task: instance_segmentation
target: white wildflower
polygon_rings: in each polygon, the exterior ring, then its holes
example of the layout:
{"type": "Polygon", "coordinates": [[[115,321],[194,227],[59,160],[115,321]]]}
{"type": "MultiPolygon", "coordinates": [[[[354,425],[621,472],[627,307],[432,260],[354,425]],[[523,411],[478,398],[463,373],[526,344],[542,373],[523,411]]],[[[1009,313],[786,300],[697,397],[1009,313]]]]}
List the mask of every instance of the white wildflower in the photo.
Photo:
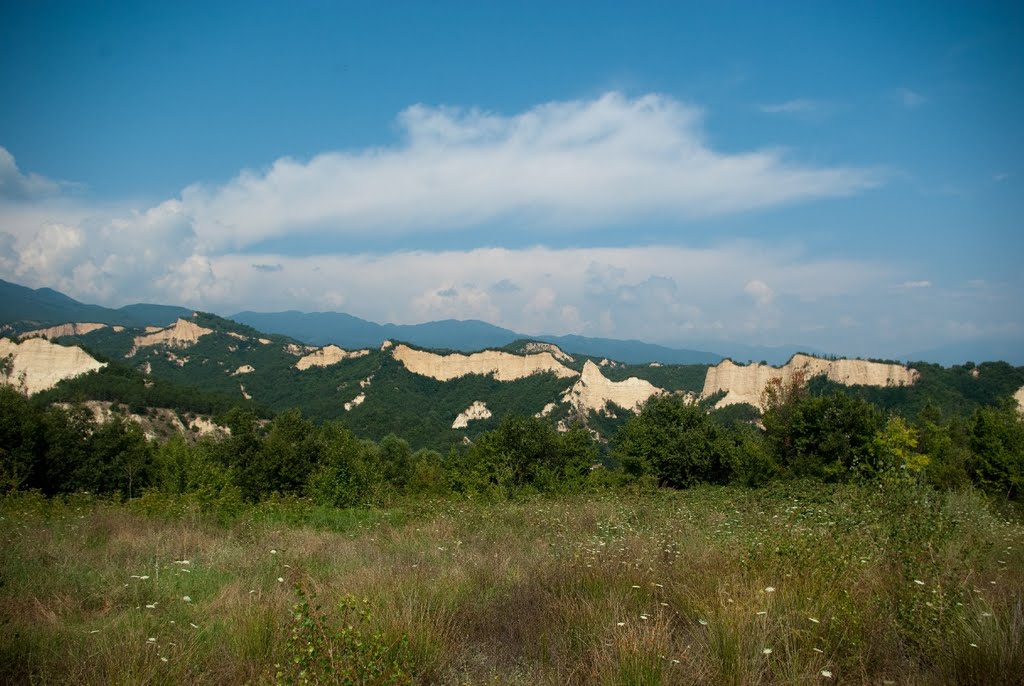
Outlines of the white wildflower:
{"type": "Polygon", "coordinates": [[[182,600],[187,603],[190,603],[192,599],[187,595],[182,597],[182,600]]]}
{"type": "Polygon", "coordinates": [[[766,655],[770,655],[773,652],[771,648],[765,648],[762,650],[762,654],[766,655]]]}
{"type": "Polygon", "coordinates": [[[830,679],[833,677],[832,672],[828,670],[820,670],[822,671],[820,673],[822,677],[830,679]]]}
{"type": "Polygon", "coordinates": [[[776,591],[775,587],[771,586],[769,586],[764,589],[764,592],[768,593],[772,593],[776,591]]]}

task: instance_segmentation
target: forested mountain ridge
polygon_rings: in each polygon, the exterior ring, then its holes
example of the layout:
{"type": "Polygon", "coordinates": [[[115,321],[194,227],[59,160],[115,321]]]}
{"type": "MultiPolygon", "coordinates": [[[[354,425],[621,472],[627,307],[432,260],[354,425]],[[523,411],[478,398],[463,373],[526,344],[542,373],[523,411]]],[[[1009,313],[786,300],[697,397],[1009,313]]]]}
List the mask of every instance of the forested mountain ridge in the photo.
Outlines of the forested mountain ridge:
{"type": "MultiPolygon", "coordinates": [[[[504,416],[539,416],[564,429],[575,422],[585,422],[600,437],[609,436],[652,395],[678,394],[731,407],[726,415],[749,419],[755,416],[760,390],[768,378],[789,378],[795,371],[815,377],[812,387],[822,393],[837,389],[864,396],[895,413],[916,411],[929,402],[948,414],[962,413],[1012,394],[1024,385],[1024,370],[999,362],[968,368],[920,364],[910,368],[892,363],[835,360],[795,356],[787,366],[737,365],[728,360],[718,365],[631,365],[565,351],[546,341],[517,340],[507,345],[466,354],[387,340],[382,346],[347,350],[333,345],[318,347],[209,314],[197,312],[163,327],[86,326],[69,322],[46,330],[24,330],[5,346],[7,351],[30,342],[25,336],[46,336],[63,345],[80,346],[105,366],[99,370],[62,381],[42,395],[51,402],[92,400],[121,403],[132,408],[168,407],[185,412],[215,415],[239,405],[265,417],[294,408],[313,421],[341,420],[359,435],[377,440],[394,433],[416,446],[443,450],[495,428],[504,416]]],[[[8,383],[18,383],[12,369],[8,383]]]]}
{"type": "Polygon", "coordinates": [[[0,289],[14,298],[1,313],[23,316],[4,325],[5,381],[49,401],[99,401],[120,403],[131,408],[162,407],[195,414],[218,414],[238,405],[266,418],[294,408],[313,421],[341,420],[360,436],[378,440],[393,433],[417,446],[442,450],[496,427],[504,416],[520,415],[541,417],[562,429],[581,421],[602,438],[610,435],[651,396],[676,394],[717,404],[728,417],[749,420],[756,416],[761,393],[768,379],[806,376],[818,394],[839,390],[861,396],[890,411],[910,415],[931,404],[950,417],[999,401],[1024,387],[1024,370],[1001,362],[943,368],[937,365],[824,359],[797,355],[782,367],[724,361],[718,364],[631,364],[588,353],[590,338],[560,337],[579,349],[526,338],[506,339],[517,334],[479,322],[435,322],[431,327],[391,327],[402,332],[424,331],[443,338],[469,324],[482,340],[496,336],[501,345],[427,346],[400,338],[377,339],[386,328],[345,315],[322,314],[330,322],[342,321],[362,331],[361,346],[316,345],[211,314],[161,306],[136,305],[113,310],[83,304],[48,289],[33,290],[0,281],[0,289]],[[84,359],[46,341],[83,348],[89,355],[84,359]],[[78,360],[74,369],[55,369],[73,356],[78,360]],[[31,358],[38,371],[23,376],[31,358]]]}

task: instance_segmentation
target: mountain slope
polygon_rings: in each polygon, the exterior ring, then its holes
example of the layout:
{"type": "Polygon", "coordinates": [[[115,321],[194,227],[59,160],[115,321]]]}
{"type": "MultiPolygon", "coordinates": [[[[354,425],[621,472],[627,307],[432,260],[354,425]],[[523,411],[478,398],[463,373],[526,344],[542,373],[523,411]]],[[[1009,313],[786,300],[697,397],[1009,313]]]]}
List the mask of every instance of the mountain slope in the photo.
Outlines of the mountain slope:
{"type": "Polygon", "coordinates": [[[285,335],[313,345],[335,344],[344,347],[379,347],[384,340],[400,340],[424,347],[469,352],[506,346],[518,340],[542,340],[554,343],[567,352],[613,359],[632,364],[660,363],[665,364],[714,364],[721,360],[723,356],[708,352],[673,348],[631,340],[627,341],[579,336],[529,336],[477,320],[442,320],[413,325],[379,324],[343,313],[329,312],[304,313],[296,311],[261,313],[247,311],[234,314],[230,318],[263,331],[285,335]]]}
{"type": "Polygon", "coordinates": [[[91,322],[127,326],[166,326],[178,318],[191,316],[191,310],[179,307],[143,304],[130,305],[117,309],[82,303],[59,292],[48,288],[32,289],[5,281],[0,280],[0,323],[10,323],[22,321],[53,325],[71,322],[91,322]]]}

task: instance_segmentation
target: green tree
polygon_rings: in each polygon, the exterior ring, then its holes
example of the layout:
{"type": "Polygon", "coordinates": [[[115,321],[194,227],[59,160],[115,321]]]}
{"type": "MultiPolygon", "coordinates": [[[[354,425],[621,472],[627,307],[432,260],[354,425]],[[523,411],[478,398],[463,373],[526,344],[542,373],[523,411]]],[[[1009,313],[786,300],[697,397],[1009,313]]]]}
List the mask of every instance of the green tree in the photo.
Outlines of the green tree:
{"type": "Polygon", "coordinates": [[[981,407],[975,413],[970,424],[970,446],[972,454],[969,467],[975,481],[986,490],[1013,499],[1020,498],[1024,492],[1024,423],[1016,403],[1010,399],[995,407],[981,407]]]}
{"type": "Polygon", "coordinates": [[[318,458],[315,441],[310,440],[313,434],[313,424],[303,419],[299,410],[293,409],[279,414],[273,421],[265,438],[247,461],[238,465],[238,481],[244,497],[255,502],[274,492],[282,494],[296,494],[302,491],[318,458]]]}
{"type": "Polygon", "coordinates": [[[682,396],[661,396],[651,398],[638,413],[626,422],[616,435],[612,455],[628,473],[636,475],[651,474],[662,485],[678,488],[684,488],[700,483],[725,483],[729,481],[736,450],[736,444],[725,428],[710,417],[702,407],[690,403],[682,396]]]}

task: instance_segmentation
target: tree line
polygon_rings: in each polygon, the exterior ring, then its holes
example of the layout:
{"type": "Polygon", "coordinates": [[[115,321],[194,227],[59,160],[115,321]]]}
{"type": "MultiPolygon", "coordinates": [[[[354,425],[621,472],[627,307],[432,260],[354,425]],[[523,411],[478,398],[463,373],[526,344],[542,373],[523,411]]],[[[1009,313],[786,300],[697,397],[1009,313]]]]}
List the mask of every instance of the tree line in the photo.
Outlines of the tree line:
{"type": "Polygon", "coordinates": [[[800,376],[788,382],[774,381],[765,388],[759,420],[732,407],[717,411],[676,394],[652,398],[602,445],[582,424],[560,433],[548,420],[512,414],[472,442],[454,446],[445,454],[429,449],[414,450],[406,441],[391,434],[376,442],[357,437],[342,421],[313,422],[291,409],[267,422],[249,408],[234,407],[219,418],[231,432],[190,441],[180,435],[161,442],[147,440],[139,426],[123,416],[99,424],[85,408],[33,403],[12,388],[0,388],[0,492],[34,489],[53,496],[82,491],[133,498],[150,489],[169,494],[189,494],[210,504],[256,502],[280,496],[309,498],[317,504],[339,507],[384,504],[400,497],[510,498],[527,493],[575,491],[637,484],[681,489],[703,483],[759,486],[778,479],[810,478],[838,482],[892,479],[914,481],[945,489],[974,485],[1002,498],[1020,500],[1024,494],[1024,422],[1013,399],[975,409],[971,416],[945,416],[937,406],[927,405],[912,419],[885,411],[866,399],[842,393],[814,394],[800,376]]]}

